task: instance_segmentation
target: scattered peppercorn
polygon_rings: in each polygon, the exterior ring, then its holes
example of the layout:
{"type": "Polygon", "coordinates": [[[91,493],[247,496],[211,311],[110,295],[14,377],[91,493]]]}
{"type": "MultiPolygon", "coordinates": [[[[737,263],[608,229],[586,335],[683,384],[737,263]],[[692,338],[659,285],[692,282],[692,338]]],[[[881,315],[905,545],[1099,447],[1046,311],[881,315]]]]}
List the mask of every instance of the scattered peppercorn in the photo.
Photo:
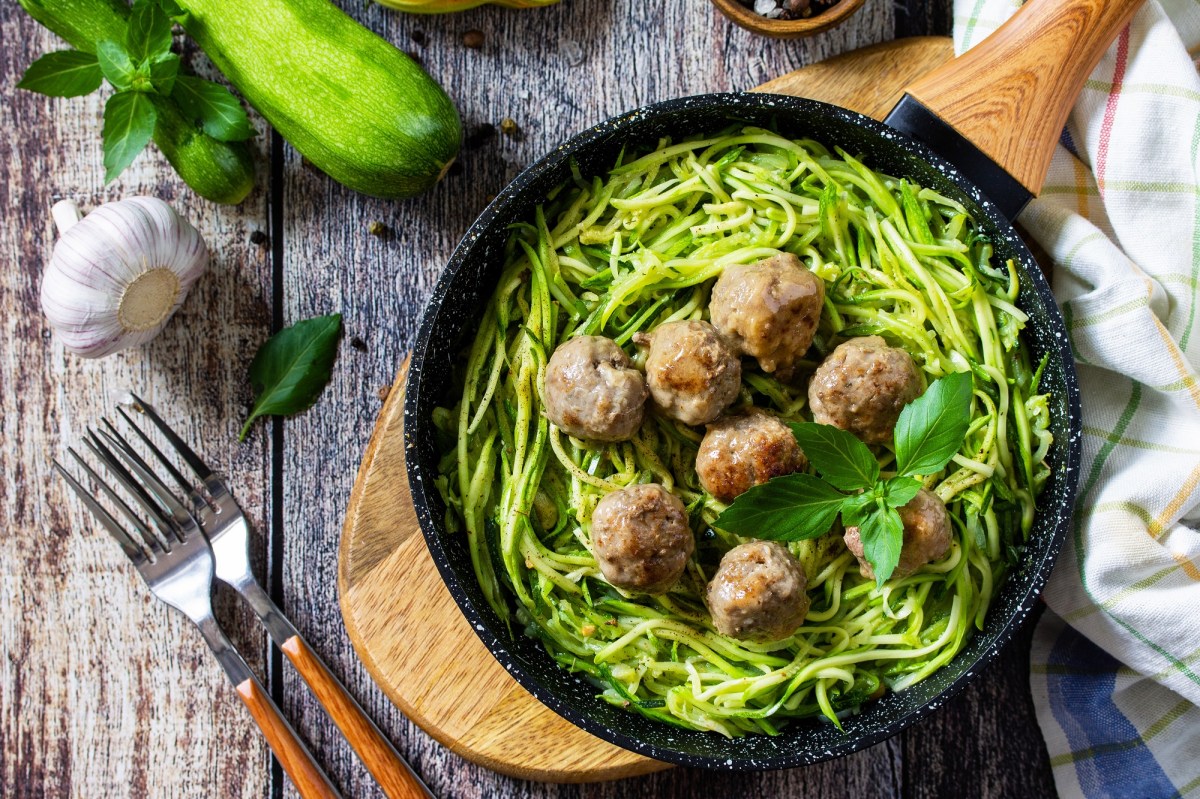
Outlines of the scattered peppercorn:
{"type": "Polygon", "coordinates": [[[390,392],[390,386],[382,386],[377,390],[376,395],[381,401],[386,400],[390,392]]]}
{"type": "Polygon", "coordinates": [[[250,235],[249,239],[251,243],[257,246],[263,246],[269,241],[267,236],[262,230],[254,230],[250,235]]]}
{"type": "Polygon", "coordinates": [[[485,36],[483,32],[476,29],[466,31],[462,36],[462,44],[471,49],[479,49],[483,47],[485,40],[485,36]]]}
{"type": "Polygon", "coordinates": [[[411,32],[410,37],[415,44],[422,47],[426,45],[428,40],[426,35],[423,31],[418,29],[411,32]]]}
{"type": "Polygon", "coordinates": [[[368,352],[368,346],[364,340],[357,336],[353,336],[350,341],[351,347],[361,352],[368,352]]]}
{"type": "Polygon", "coordinates": [[[370,235],[382,238],[386,236],[390,231],[387,225],[380,221],[374,220],[368,224],[367,230],[370,235]]]}
{"type": "Polygon", "coordinates": [[[500,131],[505,135],[512,138],[518,137],[521,131],[515,120],[510,117],[505,117],[500,124],[500,131]]]}
{"type": "Polygon", "coordinates": [[[496,134],[496,127],[489,123],[484,123],[477,126],[465,137],[464,146],[468,149],[476,149],[482,146],[494,138],[496,134]]]}

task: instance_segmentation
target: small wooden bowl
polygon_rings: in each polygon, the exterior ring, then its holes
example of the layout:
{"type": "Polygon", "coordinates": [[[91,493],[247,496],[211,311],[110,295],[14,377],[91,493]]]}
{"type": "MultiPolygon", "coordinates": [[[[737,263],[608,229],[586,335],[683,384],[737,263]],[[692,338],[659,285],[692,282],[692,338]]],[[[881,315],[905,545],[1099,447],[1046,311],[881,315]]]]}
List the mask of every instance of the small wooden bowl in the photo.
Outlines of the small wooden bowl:
{"type": "Polygon", "coordinates": [[[862,6],[865,0],[842,0],[833,6],[822,12],[805,19],[785,20],[767,18],[742,5],[738,0],[712,0],[715,6],[728,18],[738,25],[755,33],[774,38],[798,38],[810,36],[832,28],[844,21],[862,6]]]}

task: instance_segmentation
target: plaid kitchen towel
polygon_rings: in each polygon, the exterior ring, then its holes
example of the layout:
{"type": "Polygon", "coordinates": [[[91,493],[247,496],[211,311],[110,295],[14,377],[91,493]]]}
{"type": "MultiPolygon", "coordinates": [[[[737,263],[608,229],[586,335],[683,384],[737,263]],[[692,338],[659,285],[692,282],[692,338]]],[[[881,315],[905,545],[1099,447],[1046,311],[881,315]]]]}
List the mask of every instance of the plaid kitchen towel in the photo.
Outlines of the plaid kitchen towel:
{"type": "MultiPolygon", "coordinates": [[[[1098,65],[1073,110],[1042,195],[1027,208],[1020,220],[1054,260],[1054,285],[1079,366],[1083,405],[1083,461],[1079,499],[1072,529],[1045,595],[1049,609],[1038,626],[1031,658],[1031,688],[1061,797],[1130,799],[1200,795],[1200,424],[1200,325],[1196,309],[1200,286],[1200,89],[1195,60],[1200,50],[1200,1],[1148,0],[1098,65]]],[[[956,0],[954,30],[959,52],[980,41],[1018,8],[1016,0],[956,0]]]]}

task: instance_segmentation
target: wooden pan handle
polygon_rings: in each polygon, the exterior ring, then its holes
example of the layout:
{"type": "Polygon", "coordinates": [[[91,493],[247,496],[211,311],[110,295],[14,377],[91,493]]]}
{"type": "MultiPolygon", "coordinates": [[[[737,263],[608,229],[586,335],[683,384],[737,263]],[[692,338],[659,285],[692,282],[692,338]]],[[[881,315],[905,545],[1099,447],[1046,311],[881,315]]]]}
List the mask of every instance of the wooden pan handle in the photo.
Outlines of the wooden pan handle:
{"type": "Polygon", "coordinates": [[[330,783],[305,746],[285,719],[256,678],[249,677],[236,685],[236,690],[260,728],[275,756],[304,799],[340,799],[340,795],[330,783]]]}
{"type": "Polygon", "coordinates": [[[316,697],[379,784],[389,799],[427,799],[431,796],[385,738],[319,658],[297,634],[282,643],[281,648],[313,691],[316,697]]]}
{"type": "Polygon", "coordinates": [[[1080,90],[1106,49],[1141,4],[1141,0],[1031,0],[986,40],[942,67],[934,70],[906,89],[907,93],[963,135],[1035,195],[1042,189],[1055,146],[1080,90]]]}

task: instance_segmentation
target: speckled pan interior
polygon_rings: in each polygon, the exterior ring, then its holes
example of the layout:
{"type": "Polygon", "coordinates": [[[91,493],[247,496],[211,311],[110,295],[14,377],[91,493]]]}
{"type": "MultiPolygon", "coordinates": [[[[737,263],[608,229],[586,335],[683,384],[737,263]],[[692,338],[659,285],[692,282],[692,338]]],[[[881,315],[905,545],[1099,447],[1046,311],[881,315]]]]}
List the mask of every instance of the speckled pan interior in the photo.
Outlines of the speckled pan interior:
{"type": "Polygon", "coordinates": [[[653,758],[685,765],[741,770],[761,770],[800,766],[847,754],[887,738],[942,706],[992,660],[1034,608],[1069,527],[1078,479],[1080,432],[1078,383],[1063,321],[1041,271],[1011,226],[970,182],[927,148],[867,117],[819,102],[775,95],[745,93],[704,95],[660,103],[609,120],[573,138],[521,173],[489,206],[465,235],[437,284],[423,316],[408,377],[404,420],[410,485],[419,520],[435,562],[459,606],[485,645],[518,681],[551,709],[597,736],[653,758]],[[439,405],[452,404],[451,367],[476,331],[483,307],[498,278],[509,223],[531,218],[535,205],[569,176],[569,159],[576,159],[584,176],[604,174],[622,148],[652,147],[662,138],[713,132],[738,121],[773,129],[788,137],[810,137],[863,158],[869,166],[892,175],[905,176],[963,202],[994,242],[997,259],[1016,259],[1023,278],[1018,305],[1031,316],[1025,334],[1037,357],[1050,353],[1045,382],[1052,395],[1052,475],[1040,499],[1031,540],[1020,566],[1004,582],[983,628],[952,662],[921,684],[868,704],[840,730],[822,721],[793,722],[779,736],[748,736],[734,741],[709,733],[684,731],[617,708],[598,699],[596,686],[559,668],[538,643],[521,635],[513,640],[486,603],[472,571],[464,537],[449,535],[444,525],[445,507],[433,484],[437,460],[430,412],[439,405]]]}

